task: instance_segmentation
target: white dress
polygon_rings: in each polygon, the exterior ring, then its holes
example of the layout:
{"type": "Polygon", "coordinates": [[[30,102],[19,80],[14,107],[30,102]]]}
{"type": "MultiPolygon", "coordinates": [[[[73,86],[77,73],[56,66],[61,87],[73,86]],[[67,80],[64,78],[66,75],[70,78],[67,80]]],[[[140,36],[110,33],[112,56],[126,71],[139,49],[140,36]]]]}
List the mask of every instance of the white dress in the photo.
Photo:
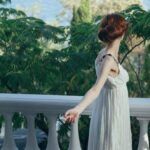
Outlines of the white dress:
{"type": "MultiPolygon", "coordinates": [[[[120,69],[119,74],[115,77],[113,77],[109,75],[99,95],[96,99],[92,104],[92,111],[90,124],[89,133],[88,146],[88,150],[132,150],[132,139],[130,119],[129,105],[128,96],[128,92],[126,84],[129,80],[129,76],[127,72],[120,63],[118,63],[119,71],[120,69]]],[[[102,56],[102,51],[100,51],[96,59],[95,60],[95,67],[97,78],[100,67],[100,62],[99,62],[102,56]]]]}

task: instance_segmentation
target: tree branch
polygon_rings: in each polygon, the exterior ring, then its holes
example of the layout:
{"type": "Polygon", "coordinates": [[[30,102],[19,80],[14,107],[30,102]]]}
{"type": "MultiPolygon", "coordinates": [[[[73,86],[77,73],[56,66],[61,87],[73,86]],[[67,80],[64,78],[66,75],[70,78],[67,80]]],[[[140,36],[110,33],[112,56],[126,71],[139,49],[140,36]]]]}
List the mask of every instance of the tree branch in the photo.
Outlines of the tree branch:
{"type": "Polygon", "coordinates": [[[135,45],[126,53],[121,61],[121,65],[125,59],[129,54],[130,53],[135,49],[133,48],[135,48],[141,44],[146,40],[144,38],[143,40],[139,42],[139,43],[135,45]]]}
{"type": "Polygon", "coordinates": [[[134,73],[135,73],[138,84],[140,92],[140,96],[144,97],[143,96],[143,92],[141,84],[141,81],[138,74],[135,70],[128,57],[127,58],[128,62],[130,66],[134,73]]]}

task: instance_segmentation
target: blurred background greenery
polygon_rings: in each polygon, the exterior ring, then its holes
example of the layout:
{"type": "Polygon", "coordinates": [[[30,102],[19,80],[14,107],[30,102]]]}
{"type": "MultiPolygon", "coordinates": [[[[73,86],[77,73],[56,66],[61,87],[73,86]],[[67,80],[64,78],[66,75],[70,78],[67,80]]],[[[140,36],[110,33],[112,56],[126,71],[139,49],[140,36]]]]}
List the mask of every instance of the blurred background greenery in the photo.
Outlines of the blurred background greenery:
{"type": "MultiPolygon", "coordinates": [[[[112,12],[116,12],[122,14],[130,23],[129,29],[124,39],[121,44],[119,56],[120,62],[129,71],[130,80],[127,85],[129,90],[129,97],[150,97],[150,72],[149,68],[150,58],[150,11],[144,10],[139,0],[130,0],[125,2],[113,0],[99,3],[93,0],[90,3],[90,0],[77,0],[76,3],[72,0],[68,1],[64,0],[60,0],[60,2],[64,7],[63,11],[57,18],[63,18],[68,11],[73,14],[69,24],[70,25],[60,25],[58,21],[52,24],[46,22],[42,19],[34,16],[28,16],[26,12],[20,9],[8,7],[7,6],[12,0],[0,0],[1,5],[0,10],[0,93],[27,93],[71,95],[84,95],[87,90],[92,86],[96,79],[94,61],[98,53],[104,45],[97,39],[97,32],[101,18],[106,14],[112,12]]],[[[81,145],[83,150],[87,149],[88,136],[90,119],[89,116],[81,116],[79,123],[79,129],[81,145]]],[[[70,124],[63,124],[58,116],[59,125],[58,136],[60,148],[63,150],[67,150],[69,140],[67,132],[70,132],[70,124]]],[[[135,117],[131,117],[133,145],[133,150],[137,149],[139,137],[139,124],[135,117]]],[[[44,115],[39,113],[36,118],[36,126],[43,130],[47,135],[48,131],[47,122],[44,115]]],[[[26,122],[23,116],[19,113],[14,113],[13,122],[14,129],[20,128],[22,125],[26,128],[26,122]]],[[[2,126],[3,117],[0,117],[0,123],[2,126]]],[[[46,142],[40,145],[44,149],[46,142]]],[[[150,127],[149,129],[149,137],[150,135],[150,127]]]]}

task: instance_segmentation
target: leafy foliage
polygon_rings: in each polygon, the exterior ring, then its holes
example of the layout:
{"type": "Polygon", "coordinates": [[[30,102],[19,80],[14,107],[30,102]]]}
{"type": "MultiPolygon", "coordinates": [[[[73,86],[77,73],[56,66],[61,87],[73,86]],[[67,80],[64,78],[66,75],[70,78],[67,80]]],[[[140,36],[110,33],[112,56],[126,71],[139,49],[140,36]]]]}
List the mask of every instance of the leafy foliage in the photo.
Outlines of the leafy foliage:
{"type": "Polygon", "coordinates": [[[150,22],[150,12],[148,11],[143,10],[142,7],[136,4],[135,4],[133,5],[132,5],[126,9],[121,12],[122,13],[123,13],[126,18],[127,18],[129,23],[130,23],[130,31],[131,31],[133,32],[129,34],[134,34],[138,37],[143,38],[147,40],[149,40],[150,38],[150,26],[149,28],[150,22]]]}
{"type": "Polygon", "coordinates": [[[20,11],[16,11],[13,9],[5,9],[1,8],[0,11],[1,16],[0,21],[0,38],[1,38],[0,42],[0,46],[2,55],[0,57],[0,66],[2,70],[0,74],[1,82],[1,87],[7,91],[14,92],[14,93],[21,92],[40,92],[42,90],[41,87],[45,82],[49,78],[45,78],[42,74],[49,75],[45,71],[44,67],[44,63],[47,63],[43,59],[47,57],[48,53],[43,53],[39,40],[41,39],[50,40],[56,43],[60,43],[64,41],[65,36],[63,35],[64,31],[63,27],[58,28],[45,24],[42,20],[35,18],[31,17],[27,17],[24,13],[20,11]]]}
{"type": "Polygon", "coordinates": [[[73,10],[73,16],[72,21],[77,22],[91,22],[92,16],[91,17],[90,6],[90,1],[88,0],[81,0],[81,5],[78,7],[80,8],[76,8],[74,5],[73,10]]]}
{"type": "Polygon", "coordinates": [[[150,82],[150,72],[149,68],[150,62],[150,43],[146,48],[144,58],[143,72],[142,77],[143,82],[144,94],[145,97],[149,97],[150,82]]]}
{"type": "Polygon", "coordinates": [[[12,1],[10,0],[0,0],[0,4],[4,4],[9,3],[12,1]]]}

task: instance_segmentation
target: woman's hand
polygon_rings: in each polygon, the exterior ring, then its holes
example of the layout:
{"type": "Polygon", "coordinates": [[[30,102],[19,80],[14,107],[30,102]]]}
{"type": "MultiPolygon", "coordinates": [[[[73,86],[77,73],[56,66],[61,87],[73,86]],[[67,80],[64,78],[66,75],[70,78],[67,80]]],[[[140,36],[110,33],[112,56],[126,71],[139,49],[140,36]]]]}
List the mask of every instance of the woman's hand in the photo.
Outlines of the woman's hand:
{"type": "Polygon", "coordinates": [[[80,113],[78,109],[77,108],[74,108],[70,109],[66,111],[64,116],[65,120],[65,122],[70,122],[74,123],[77,117],[78,118],[80,114],[80,113]]]}

